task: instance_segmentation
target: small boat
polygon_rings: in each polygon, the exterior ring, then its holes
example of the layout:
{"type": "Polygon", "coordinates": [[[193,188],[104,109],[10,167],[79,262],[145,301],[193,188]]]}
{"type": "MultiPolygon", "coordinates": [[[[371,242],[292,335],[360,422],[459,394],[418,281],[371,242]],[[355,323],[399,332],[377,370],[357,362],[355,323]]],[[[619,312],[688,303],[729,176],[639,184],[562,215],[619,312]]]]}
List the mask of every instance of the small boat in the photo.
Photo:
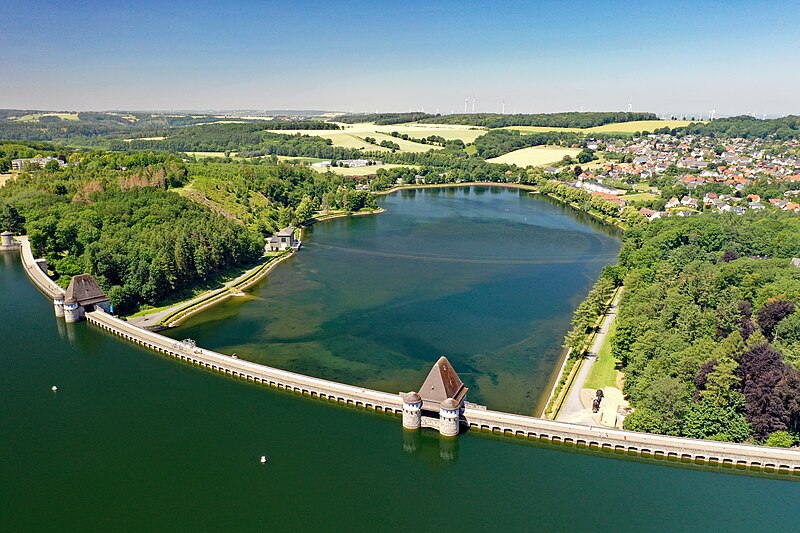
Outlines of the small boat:
{"type": "Polygon", "coordinates": [[[267,462],[267,457],[264,455],[262,455],[260,459],[260,461],[263,465],[264,464],[267,462]]]}
{"type": "Polygon", "coordinates": [[[56,392],[58,390],[57,386],[53,385],[55,386],[52,386],[51,390],[54,392],[56,392]]]}

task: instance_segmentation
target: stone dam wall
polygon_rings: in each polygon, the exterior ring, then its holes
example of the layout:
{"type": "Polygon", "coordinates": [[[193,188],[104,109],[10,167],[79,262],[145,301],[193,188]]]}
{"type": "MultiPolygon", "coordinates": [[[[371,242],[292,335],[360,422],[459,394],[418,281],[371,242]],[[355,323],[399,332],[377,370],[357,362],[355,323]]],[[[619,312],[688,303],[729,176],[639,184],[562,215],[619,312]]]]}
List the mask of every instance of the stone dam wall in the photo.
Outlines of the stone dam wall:
{"type": "MultiPolygon", "coordinates": [[[[691,439],[580,425],[490,410],[467,403],[462,415],[461,424],[470,430],[483,431],[512,438],[529,439],[621,454],[649,457],[675,462],[727,467],[800,476],[800,450],[788,449],[691,439]]],[[[99,310],[87,313],[86,318],[92,324],[129,341],[186,363],[243,380],[328,401],[395,415],[402,415],[403,403],[400,395],[353,386],[273,368],[197,347],[185,345],[168,337],[136,327],[99,310]]],[[[20,255],[28,277],[45,294],[51,297],[63,294],[63,290],[41,271],[35,263],[27,239],[22,238],[20,255]]]]}

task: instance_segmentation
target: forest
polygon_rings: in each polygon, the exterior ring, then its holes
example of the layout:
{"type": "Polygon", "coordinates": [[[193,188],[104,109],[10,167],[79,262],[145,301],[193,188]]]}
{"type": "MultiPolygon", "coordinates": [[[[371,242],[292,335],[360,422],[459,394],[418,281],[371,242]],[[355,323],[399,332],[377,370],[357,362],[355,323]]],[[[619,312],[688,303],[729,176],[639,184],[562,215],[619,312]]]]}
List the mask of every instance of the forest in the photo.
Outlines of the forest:
{"type": "Polygon", "coordinates": [[[422,121],[426,123],[468,125],[496,128],[515,126],[531,126],[577,128],[589,128],[611,123],[651,120],[658,120],[657,114],[641,112],[564,112],[562,113],[532,114],[503,114],[481,113],[441,115],[427,118],[422,121]]]}
{"type": "Polygon", "coordinates": [[[772,212],[744,216],[708,214],[701,217],[671,218],[636,225],[624,233],[619,266],[624,274],[625,291],[621,302],[613,348],[625,374],[625,390],[635,411],[625,419],[625,427],[633,430],[737,442],[752,441],[787,447],[796,441],[800,427],[800,325],[800,270],[789,261],[800,254],[800,220],[784,213],[772,212]]]}
{"type": "Polygon", "coordinates": [[[773,138],[779,140],[796,139],[800,134],[800,116],[789,116],[781,118],[761,120],[751,116],[744,115],[735,117],[717,119],[704,123],[693,123],[677,131],[685,134],[702,135],[711,137],[734,138],[773,138]]]}
{"type": "Polygon", "coordinates": [[[45,169],[21,173],[0,190],[0,220],[9,230],[28,234],[35,253],[46,256],[55,280],[65,286],[73,275],[85,272],[95,275],[118,312],[130,313],[144,306],[155,306],[205,285],[231,268],[237,270],[251,266],[263,253],[264,236],[283,226],[309,220],[321,208],[351,211],[377,207],[373,195],[355,188],[353,180],[333,174],[320,174],[307,167],[263,160],[257,164],[187,163],[174,155],[151,152],[122,153],[68,151],[69,166],[63,169],[45,169]]]}

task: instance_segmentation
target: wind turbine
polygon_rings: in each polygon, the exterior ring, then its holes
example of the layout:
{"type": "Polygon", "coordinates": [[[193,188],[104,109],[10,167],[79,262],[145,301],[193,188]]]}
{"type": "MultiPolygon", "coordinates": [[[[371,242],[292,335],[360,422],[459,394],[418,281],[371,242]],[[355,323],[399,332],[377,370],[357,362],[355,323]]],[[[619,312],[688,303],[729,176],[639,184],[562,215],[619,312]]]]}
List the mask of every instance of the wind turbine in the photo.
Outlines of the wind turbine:
{"type": "Polygon", "coordinates": [[[505,101],[503,98],[502,103],[502,113],[504,116],[505,112],[505,101]]]}
{"type": "Polygon", "coordinates": [[[628,105],[627,110],[628,113],[632,112],[632,96],[631,98],[628,105]]]}
{"type": "Polygon", "coordinates": [[[472,112],[473,114],[475,113],[475,109],[476,99],[473,95],[472,102],[472,112]]]}
{"type": "Polygon", "coordinates": [[[580,107],[580,112],[583,113],[584,111],[584,107],[582,104],[580,107]]]}
{"type": "Polygon", "coordinates": [[[715,111],[716,110],[712,109],[709,114],[709,120],[714,120],[715,116],[715,111]]]}
{"type": "Polygon", "coordinates": [[[468,98],[465,98],[464,105],[464,114],[467,114],[468,110],[468,98]]]}

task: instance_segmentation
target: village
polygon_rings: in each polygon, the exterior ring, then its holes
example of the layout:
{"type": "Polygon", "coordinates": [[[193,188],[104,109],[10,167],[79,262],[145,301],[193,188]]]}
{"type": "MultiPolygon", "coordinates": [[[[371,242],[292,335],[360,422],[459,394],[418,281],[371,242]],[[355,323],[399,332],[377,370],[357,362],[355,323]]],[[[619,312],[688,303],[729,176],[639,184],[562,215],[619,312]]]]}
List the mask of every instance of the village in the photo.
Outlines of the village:
{"type": "MultiPolygon", "coordinates": [[[[717,139],[709,137],[687,135],[680,137],[667,134],[651,134],[632,139],[592,140],[586,146],[602,157],[597,161],[576,169],[576,178],[567,184],[584,189],[622,207],[630,205],[639,208],[639,212],[650,220],[666,216],[689,216],[704,211],[730,212],[741,215],[750,210],[774,209],[800,213],[800,142],[796,139],[785,141],[758,139],[717,139]]],[[[549,166],[544,172],[555,176],[563,177],[563,169],[549,166]]]]}

